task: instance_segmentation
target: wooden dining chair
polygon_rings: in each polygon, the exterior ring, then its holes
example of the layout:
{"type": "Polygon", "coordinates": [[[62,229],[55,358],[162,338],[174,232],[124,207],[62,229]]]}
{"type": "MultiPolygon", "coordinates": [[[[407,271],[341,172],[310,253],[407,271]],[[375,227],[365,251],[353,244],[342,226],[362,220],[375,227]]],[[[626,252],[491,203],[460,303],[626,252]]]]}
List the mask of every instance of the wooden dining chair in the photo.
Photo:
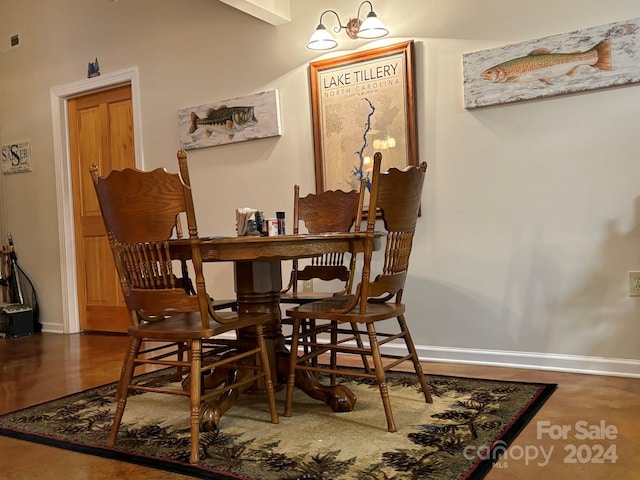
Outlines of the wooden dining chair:
{"type": "MultiPolygon", "coordinates": [[[[351,293],[356,258],[355,254],[348,254],[349,263],[346,262],[345,253],[330,253],[311,258],[307,265],[302,266],[297,259],[293,260],[289,283],[281,292],[280,302],[284,304],[302,304],[323,299],[335,295],[351,293]],[[341,282],[341,288],[330,291],[301,291],[300,286],[304,281],[322,281],[324,286],[328,282],[336,280],[341,282]]],[[[359,230],[362,219],[361,215],[364,192],[362,188],[358,191],[354,190],[347,192],[339,190],[331,190],[316,194],[311,194],[301,197],[299,185],[294,185],[294,205],[293,234],[299,234],[302,222],[309,234],[348,232],[353,228],[359,230]]]]}
{"type": "MultiPolygon", "coordinates": [[[[293,258],[289,284],[281,292],[280,303],[301,305],[339,295],[351,294],[357,258],[355,253],[335,252],[313,257],[303,266],[299,260],[293,258]],[[306,281],[314,281],[316,285],[322,284],[326,289],[307,291],[299,287],[306,281]],[[332,291],[327,291],[326,287],[333,281],[338,281],[341,288],[336,288],[332,291]]],[[[366,184],[362,180],[359,190],[344,191],[340,190],[330,190],[315,194],[311,193],[301,197],[299,184],[294,185],[294,203],[293,234],[299,234],[302,222],[309,234],[341,233],[360,230],[362,221],[362,211],[366,184]]],[[[361,345],[361,339],[354,328],[354,340],[361,345]]],[[[292,324],[291,319],[285,317],[281,320],[284,325],[292,324]]],[[[290,344],[291,336],[285,336],[286,343],[290,344]]],[[[330,362],[335,363],[336,359],[333,355],[330,362]]],[[[313,325],[315,320],[309,319],[309,323],[313,325]]],[[[315,365],[317,359],[311,359],[315,365]]],[[[306,346],[303,350],[308,353],[306,346]]]]}
{"type": "Polygon", "coordinates": [[[110,172],[107,177],[100,177],[97,165],[91,165],[90,169],[125,300],[132,322],[128,330],[130,340],[116,395],[116,412],[108,442],[109,447],[115,445],[129,392],[156,392],[189,397],[190,435],[190,463],[198,463],[201,408],[202,402],[235,391],[241,391],[259,380],[263,383],[268,400],[272,423],[278,423],[273,385],[262,326],[270,320],[270,314],[215,310],[206,289],[195,214],[190,184],[186,153],[181,150],[178,155],[180,173],[169,173],[162,169],[147,172],[131,169],[110,172]],[[190,294],[173,271],[181,269],[184,257],[176,258],[172,251],[171,240],[175,236],[176,218],[186,216],[190,254],[189,262],[195,277],[195,294],[190,294]],[[230,372],[225,383],[214,390],[203,392],[201,376],[215,369],[230,372]],[[139,383],[134,376],[137,368],[151,365],[166,367],[167,373],[146,383],[139,383]],[[233,333],[248,329],[256,342],[241,345],[233,333]],[[184,389],[179,383],[186,378],[184,389]]]}
{"type": "Polygon", "coordinates": [[[404,362],[411,361],[426,402],[432,402],[428,387],[405,317],[405,305],[402,300],[414,235],[420,207],[421,196],[427,165],[423,162],[419,167],[411,166],[403,170],[392,168],[385,173],[380,172],[382,155],[375,153],[366,234],[366,244],[361,278],[354,295],[337,296],[288,309],[287,314],[293,321],[289,371],[284,416],[291,416],[295,373],[299,370],[327,374],[333,383],[336,374],[374,379],[378,386],[383,405],[389,432],[396,432],[386,380],[386,372],[404,362]],[[315,364],[309,361],[328,352],[339,355],[364,355],[373,362],[373,372],[341,367],[337,365],[315,364]],[[380,272],[372,272],[372,261],[376,231],[376,211],[381,217],[381,223],[386,233],[384,257],[380,272]],[[351,341],[353,324],[359,326],[364,339],[368,337],[368,344],[365,349],[351,341]],[[384,350],[388,343],[403,339],[407,353],[399,354],[384,350]],[[306,347],[309,352],[300,356],[296,355],[300,346],[306,347]]]}

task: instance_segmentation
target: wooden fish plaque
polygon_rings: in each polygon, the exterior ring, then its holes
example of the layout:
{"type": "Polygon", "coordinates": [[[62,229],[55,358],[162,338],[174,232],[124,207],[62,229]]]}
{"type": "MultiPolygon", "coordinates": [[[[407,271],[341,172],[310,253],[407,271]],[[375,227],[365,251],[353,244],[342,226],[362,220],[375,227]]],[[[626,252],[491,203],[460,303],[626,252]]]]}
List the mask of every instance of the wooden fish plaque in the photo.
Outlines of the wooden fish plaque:
{"type": "Polygon", "coordinates": [[[640,19],[633,19],[539,39],[471,53],[463,54],[465,108],[470,109],[533,99],[581,92],[640,82],[640,19]]]}
{"type": "Polygon", "coordinates": [[[281,130],[279,98],[277,89],[242,97],[234,98],[217,102],[179,110],[178,117],[181,147],[187,150],[277,136],[281,135],[281,130]]]}

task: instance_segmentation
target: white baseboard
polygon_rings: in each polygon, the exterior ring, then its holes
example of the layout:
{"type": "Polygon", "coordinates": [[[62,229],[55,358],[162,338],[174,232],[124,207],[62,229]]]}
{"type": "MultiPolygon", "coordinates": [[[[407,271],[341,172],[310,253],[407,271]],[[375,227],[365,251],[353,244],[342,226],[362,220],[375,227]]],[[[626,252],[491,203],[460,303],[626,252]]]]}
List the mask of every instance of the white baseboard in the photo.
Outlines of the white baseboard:
{"type": "Polygon", "coordinates": [[[43,323],[42,326],[42,332],[45,333],[56,333],[60,334],[64,333],[62,324],[52,323],[43,323]]]}
{"type": "MultiPolygon", "coordinates": [[[[576,373],[640,378],[640,360],[543,353],[490,350],[415,345],[420,361],[433,361],[437,362],[493,366],[567,372],[576,373]]],[[[44,324],[42,331],[50,333],[63,333],[61,324],[44,324]]],[[[404,345],[387,344],[381,349],[390,352],[400,350],[406,352],[404,345]]],[[[232,331],[226,334],[230,338],[236,337],[232,331]]]]}
{"type": "MultiPolygon", "coordinates": [[[[575,373],[640,378],[640,360],[559,354],[476,349],[416,345],[416,350],[421,361],[493,366],[513,368],[532,369],[575,373]]],[[[393,354],[403,355],[407,353],[405,345],[390,343],[381,347],[381,351],[393,354]]],[[[356,346],[352,341],[345,344],[356,346]]]]}
{"type": "Polygon", "coordinates": [[[416,349],[421,360],[428,361],[482,365],[569,372],[578,373],[640,378],[640,360],[596,357],[558,354],[489,350],[424,346],[416,345],[416,349]]]}

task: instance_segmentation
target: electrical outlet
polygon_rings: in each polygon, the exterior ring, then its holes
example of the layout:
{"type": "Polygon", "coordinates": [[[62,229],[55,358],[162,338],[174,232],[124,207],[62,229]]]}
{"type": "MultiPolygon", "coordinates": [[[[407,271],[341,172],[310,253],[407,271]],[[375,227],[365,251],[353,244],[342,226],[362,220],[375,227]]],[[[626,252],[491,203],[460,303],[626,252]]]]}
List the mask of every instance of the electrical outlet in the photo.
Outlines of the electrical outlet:
{"type": "Polygon", "coordinates": [[[640,271],[628,271],[629,281],[629,296],[640,296],[640,271]]]}
{"type": "Polygon", "coordinates": [[[11,50],[21,46],[21,38],[19,34],[2,34],[0,37],[0,53],[5,53],[11,50]]]}
{"type": "MultiPolygon", "coordinates": [[[[303,292],[313,292],[313,280],[308,280],[303,282],[303,292]]],[[[640,289],[639,287],[639,291],[640,293],[640,289]]]]}

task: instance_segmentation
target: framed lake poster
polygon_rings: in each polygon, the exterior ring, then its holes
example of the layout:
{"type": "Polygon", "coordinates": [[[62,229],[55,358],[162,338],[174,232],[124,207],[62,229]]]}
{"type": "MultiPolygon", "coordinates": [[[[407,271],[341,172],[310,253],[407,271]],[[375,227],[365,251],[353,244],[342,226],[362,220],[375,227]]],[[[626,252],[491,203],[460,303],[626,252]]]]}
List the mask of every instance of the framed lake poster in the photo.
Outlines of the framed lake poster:
{"type": "Polygon", "coordinates": [[[393,166],[400,168],[418,164],[416,120],[416,100],[414,90],[414,47],[413,40],[401,43],[310,63],[310,73],[316,185],[317,193],[329,190],[358,190],[362,178],[369,188],[374,152],[382,152],[382,172],[393,166]]]}

